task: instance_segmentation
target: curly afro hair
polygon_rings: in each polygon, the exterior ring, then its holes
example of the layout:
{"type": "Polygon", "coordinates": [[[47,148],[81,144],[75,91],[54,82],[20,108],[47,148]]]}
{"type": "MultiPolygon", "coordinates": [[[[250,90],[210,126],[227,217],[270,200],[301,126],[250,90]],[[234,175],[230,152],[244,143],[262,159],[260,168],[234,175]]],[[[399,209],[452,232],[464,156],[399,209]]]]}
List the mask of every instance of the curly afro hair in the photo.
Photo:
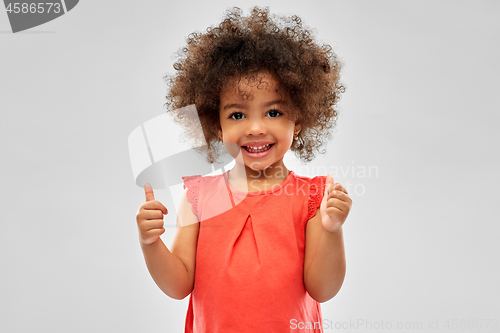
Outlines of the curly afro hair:
{"type": "MultiPolygon", "coordinates": [[[[205,151],[208,160],[212,163],[217,160],[221,144],[217,133],[220,128],[219,113],[220,93],[232,79],[265,71],[271,73],[288,96],[292,96],[293,111],[291,115],[301,126],[298,140],[294,140],[290,149],[304,162],[313,160],[316,152],[325,153],[319,149],[331,136],[331,130],[335,127],[338,113],[336,105],[345,89],[339,81],[341,63],[329,45],[318,45],[308,28],[304,27],[299,17],[295,16],[287,17],[270,15],[268,8],[253,7],[249,16],[243,16],[240,8],[235,7],[226,12],[226,16],[218,26],[207,28],[205,33],[194,32],[187,37],[187,45],[178,51],[178,57],[174,65],[175,73],[164,77],[169,87],[165,105],[169,112],[190,105],[195,105],[203,132],[203,138],[206,142],[205,151]]],[[[192,135],[195,122],[185,119],[180,121],[192,135]]]]}

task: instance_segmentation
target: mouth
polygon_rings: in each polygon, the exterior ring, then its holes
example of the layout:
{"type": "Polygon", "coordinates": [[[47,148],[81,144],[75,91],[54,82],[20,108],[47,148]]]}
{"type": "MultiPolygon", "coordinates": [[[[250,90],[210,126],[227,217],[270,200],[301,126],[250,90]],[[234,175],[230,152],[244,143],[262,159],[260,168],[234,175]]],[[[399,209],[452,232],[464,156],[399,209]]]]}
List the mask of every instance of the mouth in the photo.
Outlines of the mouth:
{"type": "Polygon", "coordinates": [[[275,144],[265,144],[267,145],[257,146],[242,146],[247,152],[252,153],[259,153],[267,151],[275,144]]]}

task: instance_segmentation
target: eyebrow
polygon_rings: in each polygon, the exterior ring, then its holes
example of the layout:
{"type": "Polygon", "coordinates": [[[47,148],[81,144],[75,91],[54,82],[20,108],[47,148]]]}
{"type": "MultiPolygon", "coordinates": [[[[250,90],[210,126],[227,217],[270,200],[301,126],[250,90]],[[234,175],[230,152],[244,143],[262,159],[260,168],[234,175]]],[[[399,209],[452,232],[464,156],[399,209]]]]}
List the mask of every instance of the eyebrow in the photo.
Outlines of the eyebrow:
{"type": "MultiPolygon", "coordinates": [[[[230,108],[238,108],[245,109],[247,105],[243,104],[233,103],[234,104],[229,104],[224,106],[223,109],[223,111],[230,108]]],[[[283,100],[279,99],[277,100],[273,100],[269,102],[264,103],[263,106],[264,107],[268,107],[272,105],[277,104],[283,103],[283,100]]]]}

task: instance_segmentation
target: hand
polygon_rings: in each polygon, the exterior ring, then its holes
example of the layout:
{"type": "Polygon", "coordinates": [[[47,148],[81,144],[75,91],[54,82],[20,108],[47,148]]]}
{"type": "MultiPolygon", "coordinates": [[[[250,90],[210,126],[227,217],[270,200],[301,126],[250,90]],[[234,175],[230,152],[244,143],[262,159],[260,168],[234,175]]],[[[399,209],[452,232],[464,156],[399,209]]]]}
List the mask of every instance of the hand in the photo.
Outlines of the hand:
{"type": "Polygon", "coordinates": [[[338,231],[340,230],[348,215],[352,205],[352,201],[346,189],[339,183],[334,184],[334,178],[332,175],[328,175],[326,179],[325,191],[323,197],[320,208],[323,228],[327,231],[332,232],[338,231]]]}
{"type": "Polygon", "coordinates": [[[158,240],[159,236],[165,232],[164,226],[163,216],[169,213],[166,207],[154,198],[154,193],[150,184],[145,182],[144,186],[146,202],[141,205],[136,216],[139,232],[139,237],[142,244],[147,245],[151,244],[158,240]]]}

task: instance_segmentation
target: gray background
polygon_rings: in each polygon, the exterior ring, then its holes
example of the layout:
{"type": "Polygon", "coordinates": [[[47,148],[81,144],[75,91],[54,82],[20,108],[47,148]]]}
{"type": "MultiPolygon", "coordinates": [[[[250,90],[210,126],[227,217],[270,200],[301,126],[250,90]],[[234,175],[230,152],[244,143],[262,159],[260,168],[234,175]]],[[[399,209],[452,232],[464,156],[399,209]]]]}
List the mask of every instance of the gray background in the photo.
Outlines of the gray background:
{"type": "MultiPolygon", "coordinates": [[[[172,54],[183,46],[186,35],[219,22],[226,8],[237,4],[247,13],[252,4],[269,5],[273,13],[297,14],[316,31],[320,40],[331,45],[345,63],[343,80],[348,88],[342,100],[338,128],[326,154],[304,167],[290,157],[287,164],[299,173],[310,176],[337,168],[336,182],[352,185],[353,209],[344,227],[348,269],[345,282],[337,297],[322,305],[324,319],[348,328],[328,328],[324,331],[384,331],[381,325],[402,325],[404,332],[437,331],[429,328],[429,322],[451,332],[495,331],[487,320],[500,320],[499,281],[498,154],[498,91],[500,80],[499,18],[500,3],[495,1],[277,1],[154,1],[129,3],[116,1],[81,1],[71,12],[53,21],[19,34],[11,34],[6,12],[0,9],[0,137],[1,141],[0,332],[182,332],[188,300],[171,300],[158,289],[147,272],[138,241],[135,216],[145,196],[133,182],[126,138],[134,128],[163,112],[165,86],[161,75],[172,72],[172,54]]],[[[173,206],[166,189],[155,194],[167,207],[173,206]]],[[[170,246],[174,228],[169,228],[162,239],[170,246]]],[[[173,224],[173,213],[165,221],[173,224]]]]}

